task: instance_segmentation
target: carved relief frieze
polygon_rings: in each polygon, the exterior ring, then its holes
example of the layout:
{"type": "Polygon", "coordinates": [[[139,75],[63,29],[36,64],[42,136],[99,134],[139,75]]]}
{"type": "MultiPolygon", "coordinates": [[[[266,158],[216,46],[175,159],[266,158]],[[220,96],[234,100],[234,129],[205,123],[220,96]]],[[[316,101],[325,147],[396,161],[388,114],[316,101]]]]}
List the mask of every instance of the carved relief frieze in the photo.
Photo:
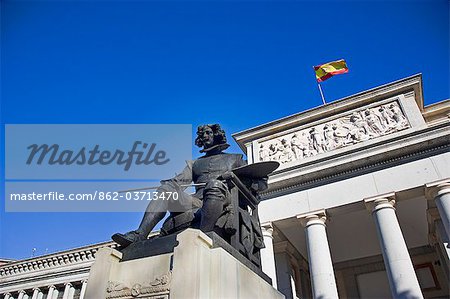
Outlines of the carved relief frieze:
{"type": "Polygon", "coordinates": [[[148,283],[144,284],[136,283],[129,286],[121,282],[109,281],[107,289],[107,299],[120,298],[164,298],[168,293],[170,289],[171,276],[172,274],[170,270],[168,273],[163,275],[148,283]]]}
{"type": "Polygon", "coordinates": [[[282,163],[282,164],[301,160],[369,140],[390,134],[410,127],[409,123],[397,101],[393,101],[376,107],[366,108],[360,110],[328,122],[296,131],[270,140],[259,143],[257,151],[258,157],[258,161],[277,161],[282,163]]]}

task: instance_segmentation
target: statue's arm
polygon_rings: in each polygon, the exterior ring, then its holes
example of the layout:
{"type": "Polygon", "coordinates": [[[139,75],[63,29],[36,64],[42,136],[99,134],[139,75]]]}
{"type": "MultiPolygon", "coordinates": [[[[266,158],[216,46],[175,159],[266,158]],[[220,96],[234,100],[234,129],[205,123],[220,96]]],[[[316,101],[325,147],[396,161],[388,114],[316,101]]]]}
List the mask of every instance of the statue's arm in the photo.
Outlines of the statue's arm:
{"type": "Polygon", "coordinates": [[[186,166],[181,173],[178,174],[174,177],[170,179],[161,181],[162,186],[163,185],[169,183],[175,184],[179,186],[183,190],[185,190],[192,182],[193,181],[192,170],[193,161],[186,161],[187,165],[186,166]]]}

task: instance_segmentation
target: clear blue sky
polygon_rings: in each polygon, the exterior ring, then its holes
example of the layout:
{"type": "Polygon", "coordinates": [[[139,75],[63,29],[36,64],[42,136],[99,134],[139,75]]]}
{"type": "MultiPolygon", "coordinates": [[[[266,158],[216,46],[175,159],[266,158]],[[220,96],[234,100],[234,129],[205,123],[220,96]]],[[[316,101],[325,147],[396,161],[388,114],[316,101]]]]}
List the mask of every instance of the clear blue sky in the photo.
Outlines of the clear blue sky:
{"type": "MultiPolygon", "coordinates": [[[[449,1],[439,1],[229,1],[2,1],[1,6],[1,98],[2,144],[1,149],[2,181],[4,174],[4,123],[40,123],[186,123],[196,125],[204,123],[220,122],[229,134],[317,106],[321,104],[312,66],[345,57],[350,69],[348,74],[337,76],[323,83],[326,99],[330,101],[418,73],[423,73],[425,105],[449,98],[449,1]]],[[[29,257],[34,246],[42,254],[107,240],[113,232],[130,230],[139,224],[141,213],[4,213],[4,197],[1,193],[0,220],[0,257],[17,259],[29,257]]],[[[239,151],[234,142],[231,151],[239,151]]]]}

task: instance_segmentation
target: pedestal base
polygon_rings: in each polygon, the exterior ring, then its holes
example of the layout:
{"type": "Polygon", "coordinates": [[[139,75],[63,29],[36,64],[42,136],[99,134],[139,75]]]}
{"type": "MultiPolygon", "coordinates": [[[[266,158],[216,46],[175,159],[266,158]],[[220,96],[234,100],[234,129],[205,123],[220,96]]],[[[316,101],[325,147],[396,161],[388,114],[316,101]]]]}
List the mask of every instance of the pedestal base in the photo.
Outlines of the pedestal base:
{"type": "Polygon", "coordinates": [[[224,249],[219,247],[213,248],[213,240],[201,231],[193,229],[187,229],[176,236],[177,245],[172,252],[129,260],[121,261],[122,255],[119,251],[109,248],[100,249],[97,253],[95,262],[91,268],[85,298],[89,299],[116,298],[124,299],[139,298],[169,298],[173,299],[198,298],[254,298],[281,299],[285,297],[258,275],[224,249]]]}

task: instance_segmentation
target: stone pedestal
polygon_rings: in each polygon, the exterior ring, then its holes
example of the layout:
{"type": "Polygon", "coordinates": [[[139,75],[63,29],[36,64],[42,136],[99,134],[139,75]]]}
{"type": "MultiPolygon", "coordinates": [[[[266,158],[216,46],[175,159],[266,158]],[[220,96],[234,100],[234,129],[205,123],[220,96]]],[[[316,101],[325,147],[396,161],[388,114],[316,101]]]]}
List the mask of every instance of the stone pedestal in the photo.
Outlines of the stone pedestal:
{"type": "Polygon", "coordinates": [[[122,260],[122,254],[117,250],[106,248],[99,250],[94,264],[91,269],[86,290],[85,299],[114,298],[128,299],[135,298],[169,298],[173,299],[198,298],[284,298],[284,296],[248,267],[222,248],[213,246],[213,239],[198,230],[188,229],[176,236],[177,244],[172,252],[134,259],[122,260]]]}

